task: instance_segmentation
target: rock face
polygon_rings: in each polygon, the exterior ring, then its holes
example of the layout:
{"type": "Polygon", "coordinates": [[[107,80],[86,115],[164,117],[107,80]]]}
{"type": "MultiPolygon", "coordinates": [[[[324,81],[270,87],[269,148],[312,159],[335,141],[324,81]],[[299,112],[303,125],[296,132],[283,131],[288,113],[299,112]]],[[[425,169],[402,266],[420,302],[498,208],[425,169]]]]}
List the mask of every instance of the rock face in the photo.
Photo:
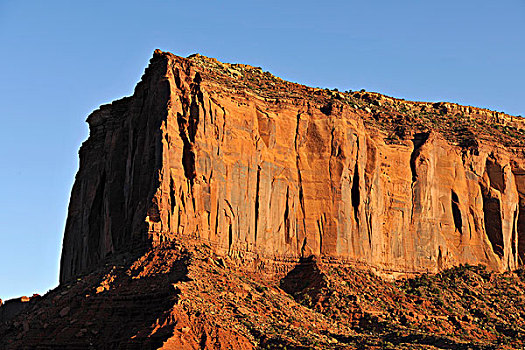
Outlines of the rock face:
{"type": "Polygon", "coordinates": [[[80,166],[72,192],[64,238],[60,272],[60,280],[64,281],[73,277],[80,272],[85,272],[99,263],[102,258],[116,251],[146,246],[148,238],[148,226],[145,220],[145,213],[151,206],[151,199],[155,189],[158,185],[158,172],[162,159],[161,138],[160,127],[167,116],[166,103],[170,93],[169,83],[165,78],[165,69],[157,58],[146,71],[143,81],[138,85],[133,97],[123,99],[102,107],[89,116],[90,136],[80,149],[80,166]]]}
{"type": "Polygon", "coordinates": [[[314,255],[322,259],[364,264],[386,274],[434,272],[459,264],[484,264],[495,270],[515,269],[525,258],[525,123],[523,119],[485,110],[445,103],[420,103],[403,101],[368,92],[343,93],[311,88],[283,81],[256,67],[225,64],[199,55],[183,58],[157,50],[133,96],[103,106],[88,117],[90,136],[80,149],[80,168],[72,191],[62,253],[60,282],[64,283],[83,273],[90,272],[113,253],[144,249],[180,238],[194,239],[208,244],[219,254],[257,265],[290,261],[314,255]]]}

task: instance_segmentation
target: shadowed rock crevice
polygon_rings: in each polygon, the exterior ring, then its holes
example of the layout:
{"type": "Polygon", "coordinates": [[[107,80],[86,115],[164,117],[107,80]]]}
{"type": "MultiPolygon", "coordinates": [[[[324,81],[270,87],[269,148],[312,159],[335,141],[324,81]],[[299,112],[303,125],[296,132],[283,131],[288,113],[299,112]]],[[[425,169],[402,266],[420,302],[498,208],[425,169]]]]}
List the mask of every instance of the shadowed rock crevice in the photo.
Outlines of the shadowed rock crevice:
{"type": "Polygon", "coordinates": [[[88,264],[92,264],[97,263],[100,259],[100,242],[103,235],[104,211],[104,197],[106,182],[106,174],[104,171],[100,178],[92,205],[88,221],[89,225],[88,246],[87,244],[88,254],[88,264]]]}
{"type": "Polygon", "coordinates": [[[176,200],[175,189],[175,185],[173,180],[174,179],[170,177],[170,202],[171,214],[173,214],[176,206],[176,200]]]}
{"type": "Polygon", "coordinates": [[[193,102],[192,100],[190,107],[190,111],[188,123],[188,133],[189,141],[192,143],[196,142],[195,141],[195,136],[197,132],[197,128],[199,123],[199,104],[194,100],[193,102]]]}
{"type": "Polygon", "coordinates": [[[260,193],[260,185],[261,167],[259,164],[257,168],[256,179],[256,191],[255,195],[254,212],[254,241],[257,242],[258,227],[259,219],[259,215],[260,197],[259,199],[260,193]]]}
{"type": "Polygon", "coordinates": [[[518,258],[518,264],[519,262],[519,257],[517,257],[517,229],[518,214],[518,210],[514,211],[512,226],[511,239],[511,243],[512,257],[516,257],[518,258]]]}
{"type": "Polygon", "coordinates": [[[359,227],[359,207],[361,199],[359,181],[359,170],[358,163],[356,162],[352,181],[351,196],[351,201],[353,209],[355,222],[356,222],[359,227]]]}
{"type": "Polygon", "coordinates": [[[285,243],[290,245],[291,241],[290,222],[289,212],[290,214],[289,205],[289,188],[287,188],[286,194],[286,198],[284,214],[283,220],[285,239],[285,243]]]}
{"type": "Polygon", "coordinates": [[[179,134],[183,142],[182,159],[182,163],[184,170],[185,177],[189,180],[192,185],[196,176],[195,165],[195,154],[193,150],[193,146],[188,137],[186,131],[186,124],[187,122],[183,115],[179,114],[177,118],[178,123],[179,127],[179,134]]]}
{"type": "Polygon", "coordinates": [[[430,134],[426,132],[421,132],[423,133],[418,133],[414,134],[414,136],[412,140],[413,145],[413,149],[410,160],[410,164],[412,175],[412,182],[416,182],[417,178],[416,161],[419,156],[421,152],[421,148],[429,138],[430,134]]]}
{"type": "Polygon", "coordinates": [[[519,261],[521,265],[525,265],[525,197],[524,202],[520,205],[518,213],[517,222],[517,230],[518,250],[518,255],[519,261]]]}
{"type": "Polygon", "coordinates": [[[324,216],[322,215],[317,221],[318,240],[319,242],[319,254],[322,254],[323,252],[323,246],[324,228],[324,216]]]}
{"type": "Polygon", "coordinates": [[[461,212],[459,208],[459,199],[456,193],[452,190],[451,193],[451,204],[454,223],[456,230],[458,231],[462,234],[463,233],[462,228],[462,217],[461,212]]]}
{"type": "Polygon", "coordinates": [[[188,136],[191,143],[195,143],[195,137],[197,133],[197,129],[199,124],[200,118],[199,112],[200,106],[204,106],[203,95],[200,89],[200,83],[202,79],[197,71],[191,85],[191,90],[192,96],[191,100],[189,117],[188,126],[188,136]]]}
{"type": "Polygon", "coordinates": [[[496,189],[502,193],[505,191],[505,182],[503,170],[501,166],[489,157],[486,162],[486,170],[490,180],[490,186],[496,189]]]}
{"type": "Polygon", "coordinates": [[[517,254],[518,264],[522,266],[525,265],[525,170],[521,169],[517,166],[513,168],[512,173],[514,177],[518,193],[517,217],[514,222],[516,230],[517,248],[517,254]]]}
{"type": "MultiPolygon", "coordinates": [[[[190,91],[191,97],[187,98],[183,97],[181,101],[183,109],[183,114],[178,113],[177,117],[177,121],[179,128],[179,135],[183,141],[182,162],[185,176],[189,181],[192,187],[196,176],[196,156],[194,150],[194,145],[200,119],[200,108],[204,106],[203,99],[203,95],[200,89],[200,83],[202,80],[199,73],[196,73],[190,87],[190,91]]],[[[180,87],[184,95],[185,90],[182,84],[180,87]]],[[[175,75],[175,79],[177,82],[177,75],[175,75]]],[[[178,69],[176,73],[180,74],[178,69]]]]}
{"type": "Polygon", "coordinates": [[[485,229],[488,238],[491,244],[493,251],[497,255],[501,258],[504,254],[504,247],[502,227],[501,208],[500,200],[496,197],[492,197],[485,191],[483,191],[483,206],[485,229]]]}
{"type": "Polygon", "coordinates": [[[233,243],[233,230],[232,225],[230,222],[228,229],[228,252],[231,253],[231,251],[233,243]]]}

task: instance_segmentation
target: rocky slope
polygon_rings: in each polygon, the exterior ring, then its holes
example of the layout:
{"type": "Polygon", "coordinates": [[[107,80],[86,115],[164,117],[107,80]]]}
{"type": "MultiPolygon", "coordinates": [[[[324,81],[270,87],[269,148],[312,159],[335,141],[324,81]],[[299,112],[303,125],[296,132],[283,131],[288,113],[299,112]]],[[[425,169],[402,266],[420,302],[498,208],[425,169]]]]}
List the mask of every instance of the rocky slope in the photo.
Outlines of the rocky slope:
{"type": "Polygon", "coordinates": [[[190,241],[172,242],[152,249],[138,257],[114,256],[109,264],[73,281],[61,285],[41,298],[8,324],[0,324],[0,349],[302,349],[521,349],[525,344],[525,271],[496,273],[479,266],[459,266],[434,275],[423,274],[415,278],[386,281],[368,270],[352,267],[346,264],[322,262],[314,258],[304,259],[289,267],[289,273],[267,274],[265,270],[255,272],[238,259],[216,255],[211,246],[190,241]]]}
{"type": "Polygon", "coordinates": [[[278,270],[283,263],[311,256],[366,265],[389,276],[426,271],[434,272],[463,263],[482,264],[499,271],[517,268],[525,252],[525,123],[522,118],[455,104],[409,102],[367,92],[341,92],[317,89],[283,81],[256,67],[226,64],[199,55],[183,58],[157,50],[133,96],[102,107],[89,116],[90,136],[80,150],[80,167],[72,193],[62,255],[60,281],[65,282],[92,270],[104,258],[117,252],[144,249],[181,237],[194,238],[207,243],[220,255],[236,257],[257,268],[261,263],[278,270]]]}

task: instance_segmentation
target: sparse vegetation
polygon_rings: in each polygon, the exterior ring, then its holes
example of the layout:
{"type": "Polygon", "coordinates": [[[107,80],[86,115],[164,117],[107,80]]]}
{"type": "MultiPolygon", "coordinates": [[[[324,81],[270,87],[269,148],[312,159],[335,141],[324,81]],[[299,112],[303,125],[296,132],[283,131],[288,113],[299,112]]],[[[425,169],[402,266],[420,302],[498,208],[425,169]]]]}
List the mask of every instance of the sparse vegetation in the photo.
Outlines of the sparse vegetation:
{"type": "Polygon", "coordinates": [[[497,142],[506,146],[517,147],[525,146],[525,120],[520,116],[512,117],[499,112],[442,102],[433,103],[405,101],[365,90],[340,92],[337,88],[332,89],[313,88],[298,84],[284,81],[268,72],[263,72],[260,68],[239,64],[229,65],[199,55],[192,58],[193,63],[207,70],[207,77],[221,82],[219,86],[239,91],[245,90],[260,96],[268,101],[279,101],[279,103],[288,103],[293,100],[306,100],[321,108],[329,103],[336,105],[346,105],[367,113],[358,113],[368,127],[378,128],[386,132],[388,143],[400,143],[406,138],[415,133],[433,131],[439,133],[452,143],[470,152],[476,152],[478,143],[487,140],[497,142]],[[407,130],[405,136],[391,136],[400,125],[407,130]]]}

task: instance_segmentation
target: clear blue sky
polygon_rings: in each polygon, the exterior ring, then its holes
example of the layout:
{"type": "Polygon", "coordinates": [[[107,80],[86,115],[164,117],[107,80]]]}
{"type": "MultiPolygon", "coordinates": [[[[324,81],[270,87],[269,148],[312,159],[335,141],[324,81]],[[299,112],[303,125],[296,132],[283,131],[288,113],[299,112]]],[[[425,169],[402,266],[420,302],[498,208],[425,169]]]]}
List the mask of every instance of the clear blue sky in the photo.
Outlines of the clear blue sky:
{"type": "Polygon", "coordinates": [[[362,88],[412,100],[449,101],[489,108],[517,115],[525,115],[525,98],[523,86],[525,79],[525,0],[490,1],[482,0],[402,1],[203,1],[0,1],[0,299],[43,292],[57,285],[58,266],[69,195],[78,165],[77,150],[87,135],[86,116],[101,104],[131,94],[155,48],[185,56],[197,52],[227,62],[237,62],[260,66],[285,79],[314,86],[356,90],[362,88]]]}

